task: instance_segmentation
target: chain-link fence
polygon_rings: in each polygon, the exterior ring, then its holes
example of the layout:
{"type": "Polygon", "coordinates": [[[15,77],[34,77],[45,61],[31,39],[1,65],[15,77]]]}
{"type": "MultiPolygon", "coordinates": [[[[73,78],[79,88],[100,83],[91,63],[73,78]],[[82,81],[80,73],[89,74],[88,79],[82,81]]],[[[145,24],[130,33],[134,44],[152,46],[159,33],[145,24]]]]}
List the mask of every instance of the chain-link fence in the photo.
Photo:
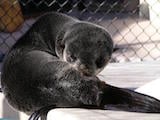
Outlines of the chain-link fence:
{"type": "Polygon", "coordinates": [[[113,55],[113,61],[117,62],[130,61],[137,61],[156,60],[160,59],[160,0],[1,0],[0,3],[0,61],[8,50],[15,42],[19,37],[23,35],[35,20],[37,16],[49,11],[55,11],[62,12],[69,15],[73,16],[81,20],[85,20],[99,24],[106,28],[112,36],[114,42],[117,49],[113,55]]]}

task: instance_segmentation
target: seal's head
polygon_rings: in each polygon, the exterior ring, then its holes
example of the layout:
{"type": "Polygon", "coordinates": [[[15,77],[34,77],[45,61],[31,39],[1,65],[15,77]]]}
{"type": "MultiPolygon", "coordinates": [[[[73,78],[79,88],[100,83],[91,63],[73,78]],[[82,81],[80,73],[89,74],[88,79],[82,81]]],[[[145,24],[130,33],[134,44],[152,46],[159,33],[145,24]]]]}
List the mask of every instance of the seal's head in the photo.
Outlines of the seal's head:
{"type": "Polygon", "coordinates": [[[95,75],[99,73],[106,65],[109,61],[111,57],[113,47],[113,43],[111,37],[106,30],[101,27],[100,26],[85,22],[79,22],[81,23],[77,23],[67,29],[64,34],[62,39],[58,41],[57,40],[56,51],[57,53],[60,58],[69,63],[76,69],[86,75],[95,75]]]}

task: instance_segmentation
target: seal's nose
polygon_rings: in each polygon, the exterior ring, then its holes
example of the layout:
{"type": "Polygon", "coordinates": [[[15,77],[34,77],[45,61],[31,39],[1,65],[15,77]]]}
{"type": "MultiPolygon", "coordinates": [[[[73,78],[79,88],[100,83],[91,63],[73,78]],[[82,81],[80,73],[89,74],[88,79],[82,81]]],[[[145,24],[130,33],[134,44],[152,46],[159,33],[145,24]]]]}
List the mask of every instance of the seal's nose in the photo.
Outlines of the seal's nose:
{"type": "Polygon", "coordinates": [[[90,76],[94,75],[94,70],[86,66],[87,65],[80,64],[78,68],[81,73],[85,75],[90,76]]]}

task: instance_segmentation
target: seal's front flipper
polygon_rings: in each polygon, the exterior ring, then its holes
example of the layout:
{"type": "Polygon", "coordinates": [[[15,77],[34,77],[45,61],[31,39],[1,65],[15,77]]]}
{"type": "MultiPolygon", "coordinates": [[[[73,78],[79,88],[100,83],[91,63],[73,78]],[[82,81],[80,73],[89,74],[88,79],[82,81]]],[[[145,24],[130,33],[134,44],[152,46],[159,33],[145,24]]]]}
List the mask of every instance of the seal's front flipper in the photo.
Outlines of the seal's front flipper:
{"type": "Polygon", "coordinates": [[[152,97],[139,93],[135,92],[131,90],[120,88],[115,87],[108,85],[106,85],[103,96],[101,105],[105,108],[104,109],[116,110],[120,110],[134,112],[152,113],[160,113],[160,101],[152,97]]]}
{"type": "Polygon", "coordinates": [[[46,120],[48,111],[52,109],[57,108],[53,105],[49,105],[51,106],[46,106],[38,110],[31,114],[31,115],[28,120],[39,120],[40,117],[41,119],[42,120],[46,120]]]}

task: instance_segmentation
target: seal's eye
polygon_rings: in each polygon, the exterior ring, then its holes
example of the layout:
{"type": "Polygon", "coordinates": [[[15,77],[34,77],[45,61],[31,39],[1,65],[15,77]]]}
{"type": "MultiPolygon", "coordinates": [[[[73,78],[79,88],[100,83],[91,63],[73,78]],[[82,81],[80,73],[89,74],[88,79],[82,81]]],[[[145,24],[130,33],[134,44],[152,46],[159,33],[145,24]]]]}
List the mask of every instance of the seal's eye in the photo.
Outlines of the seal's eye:
{"type": "Polygon", "coordinates": [[[75,62],[77,58],[73,55],[68,55],[67,57],[67,61],[73,63],[71,62],[75,62]]]}

